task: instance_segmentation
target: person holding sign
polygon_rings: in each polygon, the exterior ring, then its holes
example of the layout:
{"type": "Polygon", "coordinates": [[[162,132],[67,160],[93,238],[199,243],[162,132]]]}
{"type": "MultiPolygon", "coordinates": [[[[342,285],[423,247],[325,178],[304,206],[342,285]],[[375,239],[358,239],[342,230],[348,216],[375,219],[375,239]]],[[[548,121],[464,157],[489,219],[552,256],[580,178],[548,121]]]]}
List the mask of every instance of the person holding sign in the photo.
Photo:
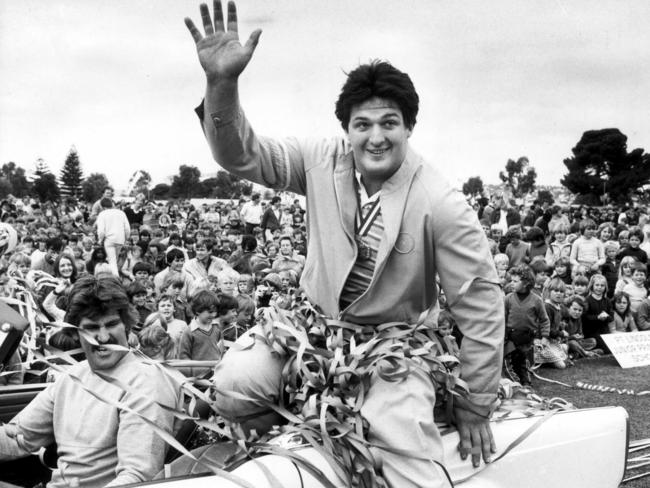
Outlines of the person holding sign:
{"type": "MultiPolygon", "coordinates": [[[[300,283],[310,300],[329,316],[356,324],[376,326],[391,322],[417,323],[436,302],[436,274],[440,279],[453,316],[464,336],[460,356],[463,380],[469,384],[471,405],[458,404],[454,411],[461,439],[460,450],[463,459],[470,455],[475,467],[482,457],[488,463],[496,449],[488,421],[496,396],[502,359],[504,316],[501,293],[485,235],[477,218],[460,193],[453,190],[439,170],[422,159],[409,145],[420,101],[409,76],[386,62],[375,61],[350,71],[334,110],[344,131],[343,137],[307,141],[291,138],[276,140],[256,135],[246,117],[239,100],[238,80],[253,56],[262,31],[256,29],[242,45],[239,40],[235,2],[228,2],[227,23],[224,19],[221,2],[214,1],[214,18],[204,3],[200,8],[204,33],[189,19],[184,20],[196,44],[199,60],[206,77],[206,97],[197,112],[215,160],[231,173],[268,187],[307,196],[308,253],[300,283]]],[[[443,486],[443,476],[436,464],[443,460],[441,437],[434,423],[435,386],[427,372],[415,366],[402,382],[389,382],[373,377],[361,413],[369,424],[368,439],[377,446],[373,453],[389,486],[412,487],[443,486]]],[[[283,360],[273,355],[259,341],[251,348],[229,350],[215,372],[216,389],[240,388],[243,396],[262,391],[277,399],[283,360]]],[[[244,411],[249,415],[266,408],[247,401],[218,397],[216,404],[223,416],[236,420],[244,411]]]]}

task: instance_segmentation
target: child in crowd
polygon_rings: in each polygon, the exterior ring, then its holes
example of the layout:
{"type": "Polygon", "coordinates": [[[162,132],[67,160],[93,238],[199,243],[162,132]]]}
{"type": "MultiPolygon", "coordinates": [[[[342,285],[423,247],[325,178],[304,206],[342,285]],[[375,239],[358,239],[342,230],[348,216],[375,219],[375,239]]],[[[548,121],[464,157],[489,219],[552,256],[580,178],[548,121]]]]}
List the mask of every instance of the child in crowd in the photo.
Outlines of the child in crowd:
{"type": "Polygon", "coordinates": [[[529,256],[532,261],[535,257],[539,256],[545,258],[548,248],[545,238],[544,231],[540,228],[536,226],[532,226],[526,233],[526,240],[529,244],[529,256]]]}
{"type": "Polygon", "coordinates": [[[139,333],[138,337],[140,344],[140,350],[147,356],[153,359],[160,360],[175,359],[177,354],[176,346],[170,336],[167,330],[167,324],[164,318],[158,313],[149,314],[142,329],[139,333]]]}
{"type": "Polygon", "coordinates": [[[621,230],[618,235],[618,240],[620,248],[620,252],[621,252],[627,248],[629,243],[629,231],[627,230],[621,230]]]}
{"type": "Polygon", "coordinates": [[[595,274],[590,279],[588,287],[589,292],[585,302],[585,308],[582,319],[583,334],[587,338],[592,338],[596,340],[597,346],[605,351],[609,350],[600,336],[609,332],[609,323],[613,318],[612,309],[610,300],[606,297],[607,287],[607,282],[604,276],[600,274],[595,274]]]}
{"type": "Polygon", "coordinates": [[[221,331],[223,340],[233,342],[247,330],[243,328],[240,328],[237,321],[239,304],[236,298],[230,295],[221,294],[216,296],[218,296],[217,309],[216,307],[218,327],[221,331]]]}
{"type": "Polygon", "coordinates": [[[566,285],[561,279],[556,277],[549,280],[544,290],[544,304],[549,320],[550,327],[548,344],[545,348],[538,339],[536,340],[535,347],[535,364],[547,364],[559,369],[563,369],[567,366],[568,354],[568,346],[566,343],[566,333],[562,319],[562,310],[566,285]]]}
{"type": "Polygon", "coordinates": [[[559,224],[555,229],[553,233],[554,240],[549,245],[546,251],[545,258],[549,266],[553,266],[561,258],[570,258],[571,244],[567,240],[568,230],[567,226],[563,224],[559,224]]]}
{"type": "Polygon", "coordinates": [[[530,387],[531,381],[529,369],[533,362],[533,346],[535,337],[541,339],[541,344],[547,345],[550,331],[550,323],[542,299],[531,291],[534,286],[535,280],[532,270],[526,265],[521,265],[510,269],[513,292],[507,295],[505,299],[506,339],[506,371],[514,380],[518,378],[522,385],[530,387]]]}
{"type": "MultiPolygon", "coordinates": [[[[198,290],[191,298],[190,303],[195,316],[181,337],[179,347],[179,358],[193,360],[220,360],[223,355],[225,348],[219,322],[215,320],[219,303],[219,299],[215,293],[207,290],[198,290]]],[[[184,373],[194,376],[203,376],[211,372],[211,367],[193,367],[184,370],[184,373]]]]}
{"type": "Polygon", "coordinates": [[[502,288],[505,288],[506,283],[508,282],[507,271],[509,267],[509,259],[507,255],[503,253],[499,253],[494,256],[494,262],[497,272],[500,283],[502,288]]]}
{"type": "Polygon", "coordinates": [[[602,274],[606,277],[608,288],[608,298],[611,299],[614,293],[618,279],[619,269],[619,262],[617,255],[619,246],[618,242],[609,240],[604,243],[606,258],[605,262],[602,267],[602,274]]]}
{"type": "Polygon", "coordinates": [[[455,326],[455,322],[450,312],[446,310],[442,310],[438,316],[438,323],[436,333],[443,346],[445,349],[444,353],[457,357],[460,355],[460,350],[457,342],[453,334],[455,326]]]}
{"type": "Polygon", "coordinates": [[[237,292],[237,284],[239,280],[239,274],[234,270],[230,268],[225,268],[217,274],[219,291],[220,293],[232,296],[236,296],[237,292]]]}
{"type": "Polygon", "coordinates": [[[535,277],[535,282],[534,287],[532,291],[540,297],[542,297],[544,288],[549,278],[548,275],[548,270],[549,268],[544,257],[539,255],[530,262],[530,267],[535,277]]]}
{"type": "Polygon", "coordinates": [[[627,256],[634,257],[638,261],[646,265],[648,261],[648,255],[640,246],[643,241],[644,237],[642,230],[638,227],[632,227],[629,231],[628,246],[620,250],[618,257],[622,259],[627,256]]]}
{"type": "Polygon", "coordinates": [[[238,280],[237,287],[237,297],[242,296],[252,297],[255,289],[253,275],[245,273],[240,275],[238,280]]]}
{"type": "Polygon", "coordinates": [[[529,244],[522,241],[522,233],[520,227],[517,225],[513,225],[508,230],[505,237],[509,240],[509,244],[506,246],[505,253],[508,256],[511,267],[515,267],[521,264],[526,264],[529,260],[529,244]]]}
{"type": "Polygon", "coordinates": [[[564,316],[565,328],[567,335],[570,358],[592,357],[598,355],[603,352],[595,349],[596,343],[595,339],[585,339],[583,334],[581,317],[585,309],[585,303],[582,297],[575,295],[566,301],[566,315],[564,316]]]}
{"type": "Polygon", "coordinates": [[[570,261],[568,257],[560,257],[555,261],[554,266],[554,270],[550,278],[558,277],[567,285],[572,285],[572,278],[570,268],[570,261]]]}
{"type": "Polygon", "coordinates": [[[632,276],[632,266],[636,259],[630,256],[625,256],[627,257],[622,258],[620,262],[617,283],[616,281],[615,293],[622,291],[625,286],[629,284],[633,283],[632,276]]]}
{"type": "Polygon", "coordinates": [[[589,287],[589,280],[585,276],[579,275],[574,278],[572,282],[573,294],[581,297],[585,300],[589,292],[588,285],[589,287]]]}
{"type": "Polygon", "coordinates": [[[636,314],[638,309],[641,304],[648,296],[647,289],[645,288],[646,274],[646,265],[637,261],[634,261],[631,266],[632,272],[632,282],[625,285],[622,290],[627,293],[630,299],[630,308],[636,320],[636,314]]]}
{"type": "Polygon", "coordinates": [[[629,296],[624,292],[620,292],[615,294],[612,300],[613,308],[613,319],[608,323],[609,333],[619,333],[636,331],[638,330],[630,308],[630,303],[629,296]]]}
{"type": "Polygon", "coordinates": [[[188,329],[188,326],[186,322],[174,316],[174,297],[167,295],[163,295],[158,300],[156,306],[158,314],[160,315],[165,322],[166,326],[165,328],[173,342],[177,351],[179,350],[180,340],[184,331],[188,329]]]}
{"type": "Polygon", "coordinates": [[[503,231],[500,224],[496,223],[491,225],[491,231],[490,235],[493,240],[497,243],[497,253],[505,253],[506,245],[507,247],[508,242],[507,238],[503,235],[503,231]]]}
{"type": "Polygon", "coordinates": [[[166,295],[172,298],[174,307],[174,317],[187,323],[191,321],[193,317],[192,309],[185,299],[182,294],[185,285],[185,281],[177,275],[173,275],[166,278],[162,285],[160,297],[166,295]]]}
{"type": "Polygon", "coordinates": [[[602,243],[595,237],[597,227],[594,221],[590,219],[586,219],[580,223],[581,236],[574,241],[571,250],[570,259],[572,267],[575,273],[579,264],[586,265],[591,272],[599,272],[599,268],[605,261],[605,255],[602,243]]]}
{"type": "Polygon", "coordinates": [[[142,261],[135,263],[132,269],[133,274],[135,279],[143,283],[150,281],[152,276],[152,266],[148,263],[142,261]]]}
{"type": "Polygon", "coordinates": [[[135,333],[139,333],[143,326],[147,317],[153,312],[153,309],[147,305],[147,291],[144,285],[140,281],[136,280],[129,285],[126,290],[128,296],[138,315],[137,324],[132,328],[135,333]]]}
{"type": "Polygon", "coordinates": [[[238,329],[243,332],[251,328],[253,324],[254,316],[256,308],[255,305],[255,301],[251,296],[241,294],[236,297],[238,304],[238,310],[237,321],[238,329]]]}

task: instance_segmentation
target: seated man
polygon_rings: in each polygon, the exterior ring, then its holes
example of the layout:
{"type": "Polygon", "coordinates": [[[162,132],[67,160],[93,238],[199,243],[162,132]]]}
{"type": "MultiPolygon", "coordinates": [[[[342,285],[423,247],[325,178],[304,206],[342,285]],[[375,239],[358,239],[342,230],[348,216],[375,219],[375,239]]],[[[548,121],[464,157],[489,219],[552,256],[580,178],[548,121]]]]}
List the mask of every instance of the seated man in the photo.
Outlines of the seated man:
{"type": "Polygon", "coordinates": [[[79,328],[80,340],[87,360],[73,366],[40,394],[9,423],[0,427],[0,461],[23,457],[54,442],[58,444],[58,460],[49,487],[61,487],[75,484],[85,487],[115,486],[150,480],[162,469],[165,452],[165,442],[142,417],[171,432],[174,415],[160,406],[176,407],[180,397],[157,367],[143,363],[128,348],[126,335],[137,319],[122,286],[116,278],[105,275],[100,277],[87,276],[76,282],[70,294],[66,321],[79,328]],[[117,379],[111,383],[105,377],[117,379]]]}

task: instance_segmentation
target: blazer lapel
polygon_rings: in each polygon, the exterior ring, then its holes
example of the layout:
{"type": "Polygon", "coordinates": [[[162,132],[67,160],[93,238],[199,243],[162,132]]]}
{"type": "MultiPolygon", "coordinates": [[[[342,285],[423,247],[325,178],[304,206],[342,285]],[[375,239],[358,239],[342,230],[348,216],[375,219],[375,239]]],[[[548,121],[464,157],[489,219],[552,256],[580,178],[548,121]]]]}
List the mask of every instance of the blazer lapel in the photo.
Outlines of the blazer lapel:
{"type": "Polygon", "coordinates": [[[357,203],[356,192],[354,184],[354,169],[352,152],[349,152],[339,159],[337,166],[334,172],[334,185],[340,220],[346,235],[352,240],[354,240],[354,223],[356,215],[357,203]]]}
{"type": "Polygon", "coordinates": [[[375,267],[375,275],[382,269],[384,264],[395,244],[399,235],[403,216],[412,180],[416,171],[419,166],[420,158],[409,149],[405,160],[396,173],[383,184],[381,192],[380,199],[384,228],[384,237],[381,241],[377,255],[377,261],[375,267]]]}

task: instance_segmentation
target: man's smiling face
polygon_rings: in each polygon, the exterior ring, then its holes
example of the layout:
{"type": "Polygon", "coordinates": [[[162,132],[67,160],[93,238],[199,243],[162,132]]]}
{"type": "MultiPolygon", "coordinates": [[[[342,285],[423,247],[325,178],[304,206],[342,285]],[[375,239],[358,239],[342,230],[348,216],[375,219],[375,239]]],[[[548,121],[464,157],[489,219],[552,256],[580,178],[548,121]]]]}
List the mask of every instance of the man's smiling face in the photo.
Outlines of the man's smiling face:
{"type": "Polygon", "coordinates": [[[391,177],[400,167],[406,156],[411,130],[404,123],[402,112],[394,101],[374,97],[352,107],[348,129],[348,135],[353,151],[356,168],[361,173],[364,184],[371,182],[379,185],[391,177]]]}

